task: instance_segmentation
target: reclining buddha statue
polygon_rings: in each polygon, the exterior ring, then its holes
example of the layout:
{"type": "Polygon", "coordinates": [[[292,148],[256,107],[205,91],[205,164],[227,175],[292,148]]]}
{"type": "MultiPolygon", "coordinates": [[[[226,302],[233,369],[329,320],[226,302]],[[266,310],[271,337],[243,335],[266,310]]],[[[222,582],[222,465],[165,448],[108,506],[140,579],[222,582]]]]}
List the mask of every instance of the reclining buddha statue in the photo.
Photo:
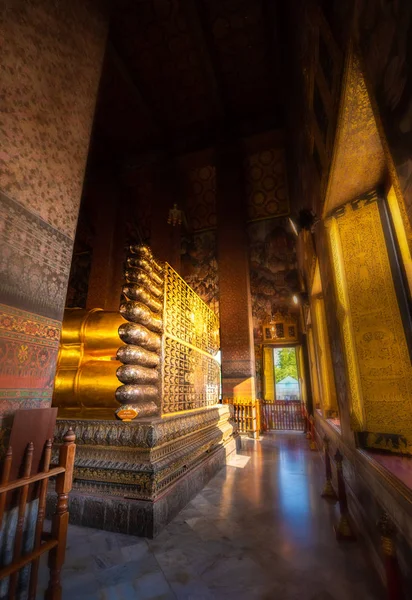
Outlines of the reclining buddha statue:
{"type": "Polygon", "coordinates": [[[231,421],[231,406],[219,404],[220,366],[217,357],[219,346],[219,322],[217,316],[168,264],[157,262],[148,246],[131,246],[126,262],[119,311],[65,309],[53,402],[58,408],[57,441],[69,425],[75,430],[77,445],[71,515],[72,522],[90,524],[86,516],[90,506],[105,506],[104,511],[94,518],[98,527],[112,529],[111,509],[124,510],[129,517],[115,530],[152,536],[198,491],[236,448],[237,436],[231,421]]]}

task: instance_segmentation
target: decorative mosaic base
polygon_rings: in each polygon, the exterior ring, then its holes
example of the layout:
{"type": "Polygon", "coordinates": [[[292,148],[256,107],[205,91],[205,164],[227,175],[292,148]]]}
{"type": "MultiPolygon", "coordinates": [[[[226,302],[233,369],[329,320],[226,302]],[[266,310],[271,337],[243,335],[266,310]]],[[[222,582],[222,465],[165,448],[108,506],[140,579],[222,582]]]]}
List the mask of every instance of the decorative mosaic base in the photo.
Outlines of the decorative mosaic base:
{"type": "Polygon", "coordinates": [[[113,421],[96,421],[59,419],[57,424],[55,453],[65,431],[70,426],[75,430],[77,447],[73,491],[70,495],[70,522],[77,524],[136,535],[154,537],[190,500],[226,462],[227,457],[235,451],[239,440],[231,420],[231,407],[227,405],[217,405],[210,408],[191,411],[183,414],[128,423],[113,421]]]}

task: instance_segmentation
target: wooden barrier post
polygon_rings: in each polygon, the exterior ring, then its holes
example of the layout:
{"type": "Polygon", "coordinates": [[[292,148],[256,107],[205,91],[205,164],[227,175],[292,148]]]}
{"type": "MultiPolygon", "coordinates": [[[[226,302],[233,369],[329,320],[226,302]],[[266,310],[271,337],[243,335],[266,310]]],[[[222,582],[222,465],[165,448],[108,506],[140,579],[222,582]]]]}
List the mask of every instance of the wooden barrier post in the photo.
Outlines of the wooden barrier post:
{"type": "Polygon", "coordinates": [[[71,489],[73,473],[75,449],[75,437],[73,432],[70,428],[60,449],[59,466],[50,468],[52,441],[48,439],[45,445],[42,464],[42,470],[31,475],[34,450],[33,442],[29,442],[24,453],[22,472],[22,476],[9,482],[13,455],[11,446],[7,452],[0,481],[0,525],[3,518],[7,495],[11,493],[17,493],[17,523],[14,538],[14,547],[12,561],[8,564],[0,568],[0,580],[9,578],[8,600],[15,600],[17,593],[20,570],[31,564],[31,569],[28,594],[29,600],[34,600],[36,593],[39,559],[44,553],[49,553],[50,582],[45,595],[46,600],[61,600],[60,571],[64,560],[68,522],[68,493],[71,489]],[[32,499],[29,495],[29,489],[33,489],[38,500],[38,511],[35,528],[33,550],[22,553],[27,502],[32,499]],[[48,482],[52,477],[56,477],[56,489],[58,496],[57,509],[53,519],[51,534],[46,534],[43,529],[48,482]]]}
{"type": "Polygon", "coordinates": [[[329,499],[336,501],[337,497],[332,484],[332,475],[331,462],[329,452],[329,440],[325,434],[323,440],[324,446],[325,468],[325,474],[326,478],[325,485],[322,492],[321,497],[329,499]]]}
{"type": "Polygon", "coordinates": [[[334,527],[336,537],[338,541],[352,541],[356,540],[356,536],[354,534],[350,525],[346,491],[345,483],[343,475],[343,457],[338,448],[334,456],[336,464],[338,487],[338,496],[340,512],[340,519],[338,525],[334,527]]]}
{"type": "MultiPolygon", "coordinates": [[[[17,524],[14,542],[13,562],[17,562],[21,557],[22,553],[23,535],[23,529],[25,517],[29,488],[29,484],[25,484],[19,491],[18,512],[17,524]]],[[[24,457],[22,479],[29,479],[31,474],[32,461],[33,457],[34,447],[31,441],[27,446],[24,457]]],[[[12,600],[16,597],[18,578],[18,572],[16,571],[11,574],[9,582],[9,599],[12,600]]]]}
{"type": "Polygon", "coordinates": [[[260,399],[256,399],[256,421],[257,433],[257,437],[258,439],[262,430],[262,407],[260,399]]]}
{"type": "Polygon", "coordinates": [[[311,427],[309,415],[309,414],[306,407],[305,410],[305,420],[306,426],[306,438],[309,440],[311,440],[311,427]]]}
{"type": "Polygon", "coordinates": [[[265,400],[263,399],[261,406],[262,429],[263,434],[269,430],[268,415],[268,408],[265,400]]]}
{"type": "Polygon", "coordinates": [[[250,416],[250,432],[254,440],[259,438],[258,428],[257,426],[258,418],[257,414],[258,408],[257,404],[252,402],[250,406],[249,412],[250,416]]]}
{"type": "Polygon", "coordinates": [[[398,561],[397,560],[394,539],[396,532],[395,527],[388,514],[385,512],[379,520],[377,524],[381,537],[381,545],[384,558],[384,563],[386,575],[387,593],[388,600],[402,600],[403,596],[401,579],[398,561]]]}
{"type": "Polygon", "coordinates": [[[316,451],[317,447],[315,437],[315,432],[314,419],[312,415],[310,418],[310,442],[309,446],[311,451],[316,451]]]}
{"type": "MultiPolygon", "coordinates": [[[[0,485],[5,485],[8,483],[9,479],[12,461],[12,450],[11,446],[9,446],[6,454],[3,466],[2,477],[1,475],[0,485]]],[[[3,492],[0,496],[0,527],[1,529],[4,513],[4,509],[5,507],[7,494],[3,492]]]]}
{"type": "Polygon", "coordinates": [[[60,575],[61,569],[64,563],[69,514],[68,511],[68,494],[72,487],[75,451],[75,435],[71,427],[64,437],[62,446],[60,447],[59,460],[59,466],[65,468],[65,471],[56,477],[56,490],[58,497],[56,511],[53,517],[52,524],[52,537],[58,540],[57,546],[50,551],[49,558],[50,580],[45,596],[45,600],[61,600],[62,590],[60,580],[60,575]]]}
{"type": "Polygon", "coordinates": [[[302,401],[302,416],[304,427],[303,433],[307,436],[308,430],[307,416],[305,404],[302,401]]]}
{"type": "MultiPolygon", "coordinates": [[[[37,518],[36,522],[35,537],[33,549],[35,552],[40,547],[42,539],[43,525],[45,514],[47,490],[49,480],[46,478],[39,483],[39,500],[37,518]]],[[[38,573],[40,558],[39,556],[32,563],[30,577],[28,600],[35,600],[37,587],[38,573]]],[[[49,472],[52,448],[52,440],[50,439],[46,441],[44,450],[42,471],[46,473],[49,472]]]]}

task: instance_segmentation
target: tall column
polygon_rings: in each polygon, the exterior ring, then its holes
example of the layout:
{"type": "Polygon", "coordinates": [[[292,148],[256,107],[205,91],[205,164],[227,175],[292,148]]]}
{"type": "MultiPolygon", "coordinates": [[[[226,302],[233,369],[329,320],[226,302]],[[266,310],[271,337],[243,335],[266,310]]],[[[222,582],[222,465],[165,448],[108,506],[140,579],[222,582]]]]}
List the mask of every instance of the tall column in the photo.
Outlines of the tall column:
{"type": "Polygon", "coordinates": [[[0,77],[3,91],[0,128],[3,132],[1,146],[3,163],[0,179],[0,357],[0,424],[8,430],[13,413],[20,408],[48,407],[51,401],[61,325],[84,174],[107,33],[107,17],[101,13],[100,2],[37,0],[33,2],[15,0],[2,10],[2,58],[0,64],[0,77]]]}
{"type": "Polygon", "coordinates": [[[91,267],[86,304],[86,308],[99,308],[116,311],[119,309],[121,291],[124,278],[123,274],[125,257],[126,233],[125,223],[128,212],[128,208],[125,201],[122,197],[120,184],[113,176],[99,173],[97,177],[87,185],[87,189],[93,213],[95,234],[93,242],[91,267]]]}
{"type": "Polygon", "coordinates": [[[313,414],[313,400],[311,380],[310,373],[310,366],[309,368],[310,360],[308,350],[308,340],[306,334],[302,334],[302,341],[301,346],[302,358],[303,372],[301,376],[303,377],[306,385],[306,407],[309,414],[313,414]]]}
{"type": "Polygon", "coordinates": [[[224,398],[242,398],[255,399],[255,365],[248,253],[246,226],[245,195],[241,152],[239,148],[231,146],[223,149],[218,153],[216,176],[217,188],[216,192],[217,202],[217,240],[220,298],[221,345],[222,359],[222,385],[224,398]]]}
{"type": "Polygon", "coordinates": [[[181,210],[182,206],[178,203],[176,184],[176,173],[174,169],[174,163],[171,161],[158,164],[158,172],[153,204],[152,208],[151,239],[150,245],[156,258],[160,260],[167,261],[179,274],[181,269],[181,226],[178,224],[174,226],[168,223],[169,211],[176,203],[181,210]]]}

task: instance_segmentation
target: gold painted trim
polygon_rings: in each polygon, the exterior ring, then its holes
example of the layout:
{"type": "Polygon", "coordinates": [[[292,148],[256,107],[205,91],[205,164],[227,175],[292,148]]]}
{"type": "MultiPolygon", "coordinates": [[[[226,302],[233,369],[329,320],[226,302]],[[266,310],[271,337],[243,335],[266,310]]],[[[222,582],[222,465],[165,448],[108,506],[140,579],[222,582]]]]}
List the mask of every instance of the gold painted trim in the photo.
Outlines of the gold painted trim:
{"type": "Polygon", "coordinates": [[[170,419],[177,416],[186,415],[190,415],[200,411],[205,410],[205,408],[210,409],[216,408],[218,409],[223,407],[223,405],[219,403],[215,403],[217,404],[206,406],[208,407],[203,407],[183,410],[174,412],[166,413],[160,415],[161,420],[162,419],[170,419]]]}
{"type": "Polygon", "coordinates": [[[322,218],[326,218],[328,210],[329,201],[334,172],[335,172],[338,155],[338,151],[340,147],[343,127],[346,101],[346,92],[351,73],[352,57],[352,53],[353,49],[352,44],[350,41],[344,63],[344,67],[342,81],[342,85],[339,103],[337,122],[332,153],[332,157],[326,186],[325,196],[323,200],[322,213],[322,218]]]}
{"type": "Polygon", "coordinates": [[[351,426],[354,431],[362,431],[366,429],[366,415],[364,407],[360,381],[360,376],[356,353],[352,320],[350,314],[350,307],[345,274],[343,257],[336,217],[330,217],[325,223],[327,234],[330,253],[332,260],[335,288],[337,295],[337,316],[344,342],[345,348],[345,361],[350,393],[350,408],[351,426]]]}
{"type": "Polygon", "coordinates": [[[273,346],[265,346],[263,349],[263,397],[265,401],[273,401],[276,399],[275,384],[274,357],[273,359],[273,346]]]}
{"type": "Polygon", "coordinates": [[[380,113],[371,82],[368,76],[368,72],[365,66],[361,52],[358,57],[368,94],[377,129],[382,145],[391,182],[395,192],[401,214],[406,235],[411,253],[412,253],[412,224],[409,219],[406,209],[405,202],[401,187],[397,170],[387,139],[384,129],[380,113]]]}
{"type": "Polygon", "coordinates": [[[338,409],[335,388],[335,383],[333,375],[333,368],[330,354],[329,341],[327,335],[324,302],[323,298],[319,295],[313,299],[314,309],[314,328],[317,351],[317,367],[321,384],[321,402],[323,410],[326,414],[337,413],[338,409]]]}
{"type": "Polygon", "coordinates": [[[353,40],[350,40],[346,54],[343,73],[335,136],[333,145],[332,156],[323,202],[322,217],[327,217],[331,200],[331,188],[333,184],[339,153],[342,147],[345,122],[345,115],[350,82],[353,74],[354,65],[356,61],[360,70],[367,94],[367,100],[374,118],[374,123],[380,142],[387,172],[392,186],[395,192],[410,252],[412,253],[412,224],[409,219],[396,166],[388,143],[374,91],[361,53],[353,40]]]}
{"type": "Polygon", "coordinates": [[[387,195],[387,201],[399,246],[402,259],[404,266],[410,292],[412,292],[412,264],[411,249],[409,245],[408,239],[400,204],[395,189],[392,185],[387,195]]]}
{"type": "Polygon", "coordinates": [[[307,331],[309,362],[311,382],[312,384],[312,394],[315,404],[321,405],[320,389],[319,379],[317,370],[316,365],[316,354],[315,354],[313,326],[309,326],[307,331]]]}
{"type": "Polygon", "coordinates": [[[387,163],[370,96],[358,50],[351,39],[348,45],[343,75],[335,138],[333,147],[331,164],[325,192],[322,216],[326,217],[335,208],[359,196],[383,183],[387,173],[387,163]]]}

